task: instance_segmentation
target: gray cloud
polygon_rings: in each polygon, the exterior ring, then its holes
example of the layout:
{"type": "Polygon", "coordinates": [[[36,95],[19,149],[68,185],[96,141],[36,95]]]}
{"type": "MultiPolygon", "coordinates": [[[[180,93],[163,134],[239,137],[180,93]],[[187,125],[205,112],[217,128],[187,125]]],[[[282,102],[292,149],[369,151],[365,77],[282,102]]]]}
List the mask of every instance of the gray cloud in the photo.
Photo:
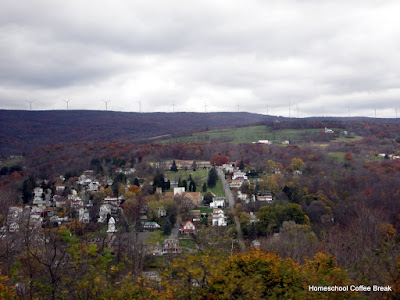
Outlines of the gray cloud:
{"type": "Polygon", "coordinates": [[[36,99],[33,109],[65,109],[63,99],[71,98],[70,109],[104,109],[103,99],[110,99],[109,108],[126,111],[139,111],[138,99],[142,100],[142,111],[171,111],[174,102],[176,111],[204,111],[207,104],[207,111],[235,111],[238,103],[241,110],[287,116],[290,100],[292,116],[331,115],[347,116],[349,104],[353,115],[369,115],[377,108],[382,117],[394,117],[400,94],[400,56],[400,22],[397,17],[400,6],[396,1],[340,1],[330,2],[307,0],[260,1],[254,0],[242,4],[229,1],[89,1],[16,1],[2,4],[0,11],[0,108],[15,109],[27,109],[27,99],[36,99]]]}

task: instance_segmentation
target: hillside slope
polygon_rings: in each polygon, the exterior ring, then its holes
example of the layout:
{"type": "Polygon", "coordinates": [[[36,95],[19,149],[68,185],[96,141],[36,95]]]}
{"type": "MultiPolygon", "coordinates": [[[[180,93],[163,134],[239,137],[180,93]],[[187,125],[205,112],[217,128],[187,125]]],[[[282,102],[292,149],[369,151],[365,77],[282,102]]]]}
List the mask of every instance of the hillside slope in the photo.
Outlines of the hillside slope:
{"type": "Polygon", "coordinates": [[[168,135],[172,137],[187,135],[196,130],[222,128],[240,125],[248,125],[273,119],[269,116],[242,112],[234,113],[130,113],[126,112],[69,110],[71,111],[33,111],[11,110],[0,110],[0,154],[19,154],[25,151],[29,151],[37,146],[65,142],[80,142],[102,140],[106,141],[113,140],[127,140],[140,143],[149,142],[161,136],[168,135]]]}

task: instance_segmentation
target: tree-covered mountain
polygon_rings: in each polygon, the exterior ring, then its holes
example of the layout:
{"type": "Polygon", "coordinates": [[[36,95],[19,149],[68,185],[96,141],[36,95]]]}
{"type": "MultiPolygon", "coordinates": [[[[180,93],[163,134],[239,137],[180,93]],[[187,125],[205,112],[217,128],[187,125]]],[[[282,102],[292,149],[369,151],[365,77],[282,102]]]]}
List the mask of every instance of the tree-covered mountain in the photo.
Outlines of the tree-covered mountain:
{"type": "Polygon", "coordinates": [[[166,135],[173,137],[187,135],[196,130],[203,130],[241,125],[248,125],[277,118],[262,115],[242,112],[236,113],[186,113],[182,112],[174,113],[144,113],[101,111],[72,110],[68,111],[33,111],[11,110],[0,110],[0,154],[17,154],[31,150],[37,146],[63,142],[104,141],[119,140],[123,141],[148,142],[166,135]]]}

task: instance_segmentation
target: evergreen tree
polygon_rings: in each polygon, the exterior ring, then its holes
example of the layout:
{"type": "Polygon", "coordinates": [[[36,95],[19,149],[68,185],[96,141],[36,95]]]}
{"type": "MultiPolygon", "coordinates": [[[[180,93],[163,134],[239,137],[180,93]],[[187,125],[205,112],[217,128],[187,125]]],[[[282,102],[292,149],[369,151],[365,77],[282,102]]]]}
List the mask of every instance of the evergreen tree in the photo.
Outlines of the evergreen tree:
{"type": "Polygon", "coordinates": [[[175,160],[173,160],[172,167],[171,165],[170,171],[177,172],[178,172],[178,168],[177,168],[175,160]]]}
{"type": "Polygon", "coordinates": [[[163,224],[163,234],[166,235],[170,235],[172,230],[172,225],[170,220],[168,219],[170,218],[166,218],[163,224]]]}
{"type": "Polygon", "coordinates": [[[207,184],[209,188],[211,188],[215,187],[218,179],[218,175],[216,169],[214,168],[212,168],[209,172],[207,184]]]}
{"type": "Polygon", "coordinates": [[[204,183],[202,189],[203,192],[205,193],[207,190],[207,185],[208,184],[204,183]]]}
{"type": "Polygon", "coordinates": [[[24,181],[22,187],[22,195],[23,203],[25,204],[29,202],[33,197],[33,191],[35,187],[35,179],[33,176],[29,176],[29,178],[25,180],[24,181]]]}
{"type": "Polygon", "coordinates": [[[140,187],[140,183],[138,178],[136,177],[134,180],[133,184],[140,187]]]}
{"type": "Polygon", "coordinates": [[[205,205],[209,205],[213,200],[213,197],[211,193],[209,192],[210,193],[206,193],[203,198],[203,202],[205,205]]]}
{"type": "Polygon", "coordinates": [[[242,172],[244,170],[245,166],[243,160],[240,160],[239,164],[239,168],[242,172]]]}
{"type": "Polygon", "coordinates": [[[189,192],[196,192],[196,185],[194,181],[192,179],[189,184],[189,192]]]}
{"type": "Polygon", "coordinates": [[[185,189],[186,192],[187,190],[187,182],[188,181],[184,180],[182,182],[182,187],[186,188],[185,189]]]}
{"type": "Polygon", "coordinates": [[[163,174],[162,173],[158,173],[157,176],[156,174],[153,180],[153,186],[156,187],[161,187],[163,191],[166,189],[166,185],[163,174]]]}

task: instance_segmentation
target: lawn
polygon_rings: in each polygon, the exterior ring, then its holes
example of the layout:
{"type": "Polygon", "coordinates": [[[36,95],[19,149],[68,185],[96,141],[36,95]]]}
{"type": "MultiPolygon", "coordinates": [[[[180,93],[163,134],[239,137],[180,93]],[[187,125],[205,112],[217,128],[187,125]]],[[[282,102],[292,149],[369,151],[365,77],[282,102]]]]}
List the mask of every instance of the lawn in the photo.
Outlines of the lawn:
{"type": "Polygon", "coordinates": [[[164,239],[168,238],[169,237],[164,235],[162,230],[155,230],[157,231],[149,232],[148,239],[148,243],[153,244],[153,243],[155,244],[162,245],[164,239]]]}
{"type": "Polygon", "coordinates": [[[194,181],[198,184],[198,182],[202,182],[207,179],[208,175],[208,170],[206,169],[196,169],[196,172],[191,169],[188,170],[178,170],[178,172],[167,171],[166,173],[166,177],[170,180],[174,180],[178,181],[180,177],[182,181],[183,179],[188,180],[190,173],[194,181]]]}
{"type": "Polygon", "coordinates": [[[216,186],[213,188],[209,188],[209,190],[217,196],[220,197],[225,197],[225,192],[223,187],[222,182],[220,178],[218,178],[216,186]]]}
{"type": "Polygon", "coordinates": [[[344,159],[345,153],[343,152],[330,152],[329,151],[328,156],[333,158],[334,160],[339,161],[344,161],[344,159]]]}
{"type": "MultiPolygon", "coordinates": [[[[166,177],[170,180],[174,180],[178,181],[179,179],[184,180],[184,179],[188,181],[189,174],[192,174],[191,175],[193,179],[196,183],[196,191],[201,193],[204,194],[202,191],[202,187],[204,183],[207,183],[209,170],[207,169],[197,169],[196,171],[190,170],[178,170],[178,172],[167,171],[166,173],[166,177]]],[[[225,197],[225,193],[220,179],[219,177],[215,188],[210,188],[207,190],[212,192],[217,196],[221,197],[225,197]]]]}
{"type": "Polygon", "coordinates": [[[196,208],[196,210],[200,210],[201,213],[205,213],[212,214],[213,210],[212,208],[206,207],[200,207],[196,208]]]}
{"type": "MultiPolygon", "coordinates": [[[[168,139],[162,142],[165,143],[172,143],[181,142],[185,143],[196,142],[214,142],[216,141],[221,142],[244,143],[249,143],[256,142],[259,140],[269,140],[277,144],[281,144],[283,141],[288,140],[292,142],[301,142],[305,136],[315,134],[320,132],[324,129],[294,129],[272,130],[266,126],[249,126],[247,127],[213,130],[205,132],[195,133],[190,136],[168,139]]],[[[339,130],[338,128],[333,130],[339,130]]]]}
{"type": "Polygon", "coordinates": [[[180,248],[184,248],[195,249],[196,246],[192,239],[182,238],[180,238],[179,241],[179,246],[180,248]]]}

